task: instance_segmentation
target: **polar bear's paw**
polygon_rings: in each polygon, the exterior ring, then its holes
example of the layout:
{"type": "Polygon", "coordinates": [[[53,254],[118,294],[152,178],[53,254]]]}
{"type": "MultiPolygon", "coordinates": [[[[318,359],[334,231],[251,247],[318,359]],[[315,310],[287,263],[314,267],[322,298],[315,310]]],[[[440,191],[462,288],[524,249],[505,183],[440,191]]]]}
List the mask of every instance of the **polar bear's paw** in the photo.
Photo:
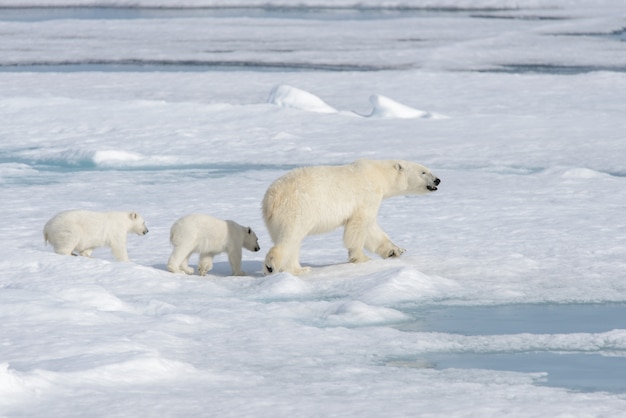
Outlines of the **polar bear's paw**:
{"type": "Polygon", "coordinates": [[[311,267],[302,267],[297,258],[290,255],[290,260],[285,255],[285,250],[283,246],[278,245],[271,248],[268,252],[265,259],[263,270],[265,275],[282,272],[286,272],[295,275],[301,275],[311,272],[311,267]]]}
{"type": "Polygon", "coordinates": [[[167,267],[168,271],[172,272],[173,273],[184,273],[188,275],[191,275],[195,273],[195,269],[187,265],[183,266],[176,266],[172,264],[168,264],[167,267]]]}
{"type": "Polygon", "coordinates": [[[396,258],[401,256],[406,250],[402,248],[395,246],[387,252],[387,257],[383,257],[386,258],[396,258]]]}
{"type": "Polygon", "coordinates": [[[351,263],[364,263],[371,260],[370,257],[364,256],[362,257],[351,257],[349,261],[351,263]]]}
{"type": "Polygon", "coordinates": [[[406,250],[397,246],[389,241],[382,244],[375,252],[384,259],[389,258],[397,258],[401,256],[406,250]]]}
{"type": "Polygon", "coordinates": [[[288,268],[277,270],[273,267],[269,265],[265,264],[264,267],[264,275],[282,272],[286,272],[297,276],[306,274],[312,271],[312,267],[298,267],[288,268]]]}
{"type": "Polygon", "coordinates": [[[366,262],[370,260],[370,258],[361,252],[360,253],[356,253],[352,254],[349,255],[349,261],[352,263],[361,263],[366,262]]]}
{"type": "Polygon", "coordinates": [[[301,275],[309,273],[312,271],[312,268],[307,266],[308,267],[303,267],[295,268],[292,274],[297,275],[301,275]]]}

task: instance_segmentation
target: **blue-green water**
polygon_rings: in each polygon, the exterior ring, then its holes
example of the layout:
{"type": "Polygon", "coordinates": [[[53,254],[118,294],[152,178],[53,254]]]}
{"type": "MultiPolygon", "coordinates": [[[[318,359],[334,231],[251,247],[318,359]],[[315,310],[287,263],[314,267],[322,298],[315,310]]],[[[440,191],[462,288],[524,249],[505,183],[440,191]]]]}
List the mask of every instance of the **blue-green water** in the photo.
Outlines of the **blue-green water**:
{"type": "MultiPolygon", "coordinates": [[[[406,332],[438,332],[474,336],[482,335],[541,334],[603,333],[616,329],[626,329],[626,303],[605,303],[601,304],[527,304],[492,306],[439,306],[405,309],[416,321],[400,324],[395,327],[406,332]]],[[[391,359],[392,363],[410,367],[482,369],[531,373],[548,373],[538,384],[580,391],[604,391],[618,393],[626,393],[626,353],[612,352],[558,352],[545,350],[498,353],[457,352],[431,353],[410,358],[391,359]]]]}

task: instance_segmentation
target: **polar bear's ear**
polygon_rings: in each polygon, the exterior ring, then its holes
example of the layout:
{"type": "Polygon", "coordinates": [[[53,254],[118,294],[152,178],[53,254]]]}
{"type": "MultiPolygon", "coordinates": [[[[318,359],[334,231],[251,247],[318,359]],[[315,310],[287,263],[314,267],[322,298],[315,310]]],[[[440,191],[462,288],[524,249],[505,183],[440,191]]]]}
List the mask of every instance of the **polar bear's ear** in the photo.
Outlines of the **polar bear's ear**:
{"type": "Polygon", "coordinates": [[[394,166],[397,171],[399,172],[403,172],[404,170],[404,169],[403,165],[399,162],[396,162],[394,166]]]}
{"type": "Polygon", "coordinates": [[[138,215],[136,212],[132,212],[130,213],[130,217],[132,220],[136,220],[138,215]]]}

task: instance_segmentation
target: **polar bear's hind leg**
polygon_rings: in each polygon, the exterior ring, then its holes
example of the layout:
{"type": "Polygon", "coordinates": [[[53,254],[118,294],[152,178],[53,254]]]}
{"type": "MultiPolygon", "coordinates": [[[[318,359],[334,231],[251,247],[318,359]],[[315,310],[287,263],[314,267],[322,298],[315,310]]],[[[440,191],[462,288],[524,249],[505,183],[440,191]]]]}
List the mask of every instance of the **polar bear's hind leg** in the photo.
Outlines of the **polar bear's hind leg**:
{"type": "Polygon", "coordinates": [[[87,257],[91,257],[93,250],[91,247],[90,249],[86,249],[82,251],[79,252],[79,255],[82,256],[87,257]]]}
{"type": "Polygon", "coordinates": [[[300,246],[299,243],[296,245],[277,244],[269,250],[266,256],[263,269],[265,275],[281,272],[287,272],[296,275],[300,275],[305,274],[311,271],[311,267],[302,267],[299,262],[299,250],[300,246]]]}
{"type": "Polygon", "coordinates": [[[212,269],[213,265],[213,254],[207,253],[201,253],[199,257],[198,270],[198,275],[202,276],[206,275],[206,273],[212,269]]]}
{"type": "Polygon", "coordinates": [[[181,271],[187,274],[194,274],[194,269],[188,266],[188,260],[192,253],[191,249],[187,248],[183,245],[176,245],[173,250],[167,264],[168,271],[175,273],[180,273],[181,271]]]}

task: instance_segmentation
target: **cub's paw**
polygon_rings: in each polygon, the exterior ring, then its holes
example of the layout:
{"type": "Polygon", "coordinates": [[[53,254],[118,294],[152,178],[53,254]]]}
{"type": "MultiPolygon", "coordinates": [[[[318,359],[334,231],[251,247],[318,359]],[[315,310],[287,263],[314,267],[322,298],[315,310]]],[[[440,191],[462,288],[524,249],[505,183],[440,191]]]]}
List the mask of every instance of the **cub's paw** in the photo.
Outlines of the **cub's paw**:
{"type": "Polygon", "coordinates": [[[301,275],[306,274],[312,271],[312,268],[307,266],[308,267],[301,267],[294,269],[293,274],[296,275],[301,275]]]}

